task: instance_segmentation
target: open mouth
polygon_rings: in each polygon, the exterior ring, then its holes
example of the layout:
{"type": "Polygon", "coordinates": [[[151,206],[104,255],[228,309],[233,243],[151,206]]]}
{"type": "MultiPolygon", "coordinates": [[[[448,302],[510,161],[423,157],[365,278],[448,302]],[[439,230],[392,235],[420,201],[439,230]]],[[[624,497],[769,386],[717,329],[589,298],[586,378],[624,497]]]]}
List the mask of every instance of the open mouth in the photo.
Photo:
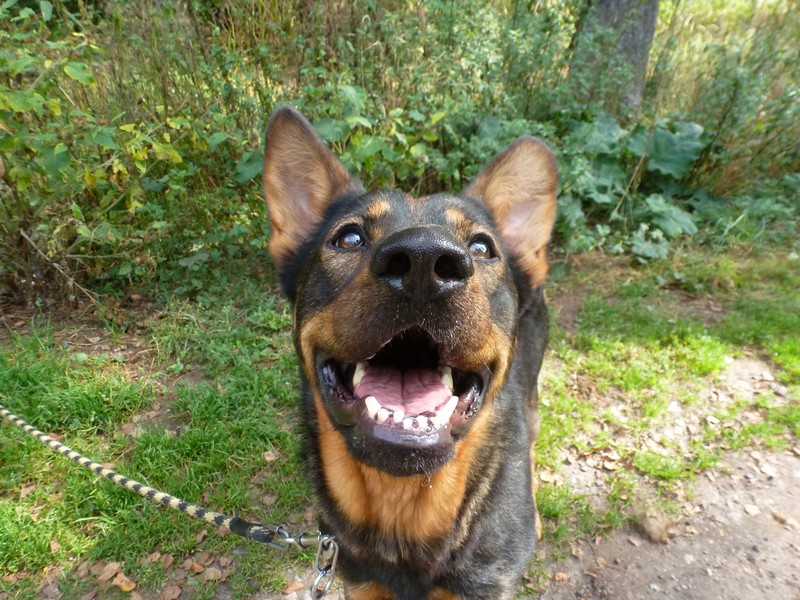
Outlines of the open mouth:
{"type": "Polygon", "coordinates": [[[319,378],[328,409],[338,425],[362,430],[372,437],[393,445],[415,448],[446,444],[464,434],[481,406],[490,375],[488,369],[484,372],[463,370],[448,362],[439,344],[421,328],[411,328],[395,336],[371,357],[356,362],[342,362],[326,357],[318,357],[319,378]]]}

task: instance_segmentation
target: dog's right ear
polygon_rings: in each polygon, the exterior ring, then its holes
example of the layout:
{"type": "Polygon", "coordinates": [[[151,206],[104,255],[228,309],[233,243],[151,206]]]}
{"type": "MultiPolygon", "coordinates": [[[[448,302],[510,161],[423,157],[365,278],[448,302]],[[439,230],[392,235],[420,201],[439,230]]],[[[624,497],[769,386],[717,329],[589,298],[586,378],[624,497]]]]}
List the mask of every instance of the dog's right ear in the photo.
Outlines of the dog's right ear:
{"type": "Polygon", "coordinates": [[[271,223],[271,233],[269,249],[280,274],[305,239],[320,224],[328,204],[336,197],[346,193],[363,191],[361,184],[352,177],[321,139],[307,119],[294,109],[287,106],[276,110],[267,126],[263,175],[263,186],[271,223]]]}

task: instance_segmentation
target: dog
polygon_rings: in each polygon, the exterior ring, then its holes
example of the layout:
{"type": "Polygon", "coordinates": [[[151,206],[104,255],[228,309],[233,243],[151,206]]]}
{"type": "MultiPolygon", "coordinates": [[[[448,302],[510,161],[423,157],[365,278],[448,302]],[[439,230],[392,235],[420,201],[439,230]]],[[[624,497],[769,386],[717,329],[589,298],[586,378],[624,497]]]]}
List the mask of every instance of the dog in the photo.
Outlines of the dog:
{"type": "Polygon", "coordinates": [[[555,217],[557,169],[553,154],[538,138],[521,137],[489,162],[460,196],[444,192],[419,199],[397,190],[367,191],[351,176],[299,111],[284,106],[274,113],[267,127],[263,181],[271,228],[269,247],[281,290],[293,306],[293,334],[303,382],[301,409],[306,467],[319,506],[321,532],[333,534],[340,545],[339,568],[347,597],[356,600],[512,599],[535,547],[537,514],[533,491],[532,445],[538,435],[537,382],[547,338],[547,313],[542,288],[547,272],[547,247],[555,217]]]}

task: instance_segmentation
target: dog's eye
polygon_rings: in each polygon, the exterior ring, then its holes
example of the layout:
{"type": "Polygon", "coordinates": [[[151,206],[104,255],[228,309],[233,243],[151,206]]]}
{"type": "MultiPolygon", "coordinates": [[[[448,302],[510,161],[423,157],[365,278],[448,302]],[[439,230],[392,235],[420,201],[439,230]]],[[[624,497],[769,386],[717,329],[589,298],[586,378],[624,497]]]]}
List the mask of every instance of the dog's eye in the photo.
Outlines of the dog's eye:
{"type": "Polygon", "coordinates": [[[354,249],[365,245],[365,237],[359,228],[350,226],[342,229],[333,240],[332,243],[335,247],[343,249],[354,249]]]}
{"type": "Polygon", "coordinates": [[[472,257],[486,259],[490,259],[496,257],[490,241],[481,236],[472,240],[469,246],[469,251],[472,257]]]}

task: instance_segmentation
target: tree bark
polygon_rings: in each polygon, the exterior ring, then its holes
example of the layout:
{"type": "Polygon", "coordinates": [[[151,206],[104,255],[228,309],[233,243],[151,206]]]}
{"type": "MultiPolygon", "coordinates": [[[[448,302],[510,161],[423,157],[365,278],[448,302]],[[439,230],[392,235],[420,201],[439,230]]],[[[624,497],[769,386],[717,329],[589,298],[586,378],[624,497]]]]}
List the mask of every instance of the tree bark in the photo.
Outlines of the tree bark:
{"type": "Polygon", "coordinates": [[[604,26],[614,30],[618,33],[617,50],[624,56],[631,69],[632,80],[624,95],[623,103],[637,112],[641,106],[646,78],[649,53],[654,34],[659,5],[659,0],[599,0],[597,4],[599,21],[604,26]]]}

